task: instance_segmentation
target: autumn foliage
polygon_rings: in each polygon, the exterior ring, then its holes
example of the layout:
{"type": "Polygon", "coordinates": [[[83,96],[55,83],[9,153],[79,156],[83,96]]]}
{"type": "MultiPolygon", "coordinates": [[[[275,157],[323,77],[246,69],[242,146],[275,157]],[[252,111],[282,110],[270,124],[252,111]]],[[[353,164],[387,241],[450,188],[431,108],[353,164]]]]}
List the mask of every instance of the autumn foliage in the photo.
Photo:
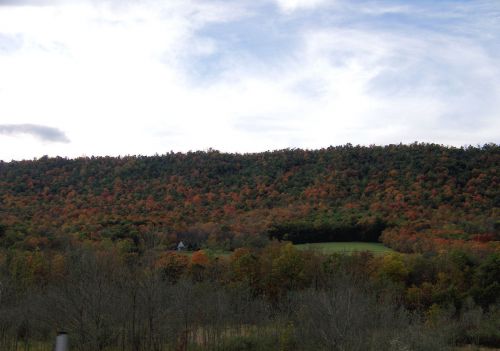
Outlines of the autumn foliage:
{"type": "Polygon", "coordinates": [[[34,161],[0,162],[0,242],[3,247],[28,250],[59,249],[73,242],[106,245],[124,241],[120,249],[134,255],[152,247],[173,248],[180,239],[193,249],[209,246],[228,250],[248,246],[264,246],[269,236],[301,242],[312,240],[382,240],[385,244],[403,252],[439,251],[450,247],[470,247],[475,250],[498,251],[499,230],[500,180],[499,176],[500,148],[492,144],[477,147],[457,148],[415,143],[410,145],[399,145],[363,147],[348,145],[318,150],[291,149],[253,154],[227,154],[216,151],[165,154],[160,156],[93,157],[73,159],[43,157],[34,161]]]}

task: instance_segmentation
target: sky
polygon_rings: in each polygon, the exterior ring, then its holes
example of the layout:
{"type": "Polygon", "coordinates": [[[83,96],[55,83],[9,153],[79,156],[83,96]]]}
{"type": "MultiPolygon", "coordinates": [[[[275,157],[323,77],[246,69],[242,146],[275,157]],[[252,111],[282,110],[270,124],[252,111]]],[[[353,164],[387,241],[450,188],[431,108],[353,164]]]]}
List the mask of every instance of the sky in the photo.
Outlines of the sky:
{"type": "Polygon", "coordinates": [[[98,155],[148,155],[211,149],[243,153],[289,148],[314,149],[342,144],[379,145],[420,142],[459,146],[500,143],[500,1],[392,0],[115,0],[0,0],[0,160],[8,161],[53,156],[74,157],[98,155]]]}

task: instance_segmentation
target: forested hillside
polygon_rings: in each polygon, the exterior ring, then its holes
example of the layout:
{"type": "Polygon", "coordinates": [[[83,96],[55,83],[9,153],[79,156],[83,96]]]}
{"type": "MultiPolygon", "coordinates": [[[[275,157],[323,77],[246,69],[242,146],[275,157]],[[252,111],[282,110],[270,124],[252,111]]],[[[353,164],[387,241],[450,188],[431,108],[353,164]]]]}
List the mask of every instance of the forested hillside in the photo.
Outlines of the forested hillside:
{"type": "Polygon", "coordinates": [[[0,163],[0,350],[53,351],[52,341],[57,330],[67,330],[72,347],[81,351],[242,350],[455,350],[456,345],[500,346],[499,146],[491,145],[461,149],[435,145],[416,144],[381,147],[356,147],[349,145],[313,151],[289,150],[243,155],[212,151],[149,157],[47,158],[31,161],[0,163]],[[290,243],[333,241],[380,241],[399,251],[378,255],[368,252],[324,254],[313,250],[301,250],[290,243]],[[173,251],[181,239],[191,250],[187,252],[173,251]]]}
{"type": "Polygon", "coordinates": [[[415,143],[416,144],[365,147],[348,145],[318,150],[291,149],[253,154],[229,154],[211,150],[205,152],[173,153],[157,156],[96,157],[72,159],[44,157],[35,161],[0,162],[0,243],[3,247],[29,250],[62,248],[69,242],[88,242],[94,245],[116,243],[126,251],[138,253],[148,247],[169,248],[182,239],[193,247],[202,246],[229,249],[245,246],[263,246],[270,236],[300,242],[358,240],[373,241],[382,240],[386,245],[403,252],[437,251],[450,246],[466,247],[481,251],[497,250],[500,237],[500,147],[492,144],[477,147],[457,148],[415,143]]]}

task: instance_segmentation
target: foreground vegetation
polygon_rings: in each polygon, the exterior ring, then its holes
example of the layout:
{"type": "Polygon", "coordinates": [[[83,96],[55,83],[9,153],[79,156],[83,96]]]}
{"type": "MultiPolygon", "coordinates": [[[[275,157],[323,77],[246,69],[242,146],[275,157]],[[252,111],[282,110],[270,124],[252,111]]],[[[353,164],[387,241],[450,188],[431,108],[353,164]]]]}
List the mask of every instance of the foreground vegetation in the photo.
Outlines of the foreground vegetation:
{"type": "Polygon", "coordinates": [[[210,256],[200,250],[189,256],[173,252],[153,251],[140,255],[123,254],[119,250],[69,247],[65,254],[37,253],[21,256],[4,251],[0,257],[0,350],[10,351],[22,346],[24,350],[40,350],[41,345],[49,345],[58,330],[68,331],[74,349],[83,351],[118,350],[424,350],[446,350],[462,344],[477,344],[500,347],[500,256],[496,253],[481,258],[459,251],[428,256],[391,253],[376,256],[368,252],[326,255],[310,250],[298,250],[291,244],[273,243],[262,249],[238,249],[229,256],[210,256]]]}

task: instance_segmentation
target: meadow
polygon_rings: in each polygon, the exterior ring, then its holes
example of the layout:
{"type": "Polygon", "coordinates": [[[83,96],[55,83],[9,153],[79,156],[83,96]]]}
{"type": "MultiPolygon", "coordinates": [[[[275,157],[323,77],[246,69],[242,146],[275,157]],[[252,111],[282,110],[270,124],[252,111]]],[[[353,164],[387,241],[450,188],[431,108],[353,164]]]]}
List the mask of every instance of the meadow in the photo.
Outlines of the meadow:
{"type": "Polygon", "coordinates": [[[343,253],[350,253],[355,252],[368,251],[378,255],[390,253],[395,251],[387,247],[380,243],[358,242],[327,242],[323,243],[317,243],[299,244],[294,246],[300,250],[315,250],[319,251],[324,254],[343,253]]]}

